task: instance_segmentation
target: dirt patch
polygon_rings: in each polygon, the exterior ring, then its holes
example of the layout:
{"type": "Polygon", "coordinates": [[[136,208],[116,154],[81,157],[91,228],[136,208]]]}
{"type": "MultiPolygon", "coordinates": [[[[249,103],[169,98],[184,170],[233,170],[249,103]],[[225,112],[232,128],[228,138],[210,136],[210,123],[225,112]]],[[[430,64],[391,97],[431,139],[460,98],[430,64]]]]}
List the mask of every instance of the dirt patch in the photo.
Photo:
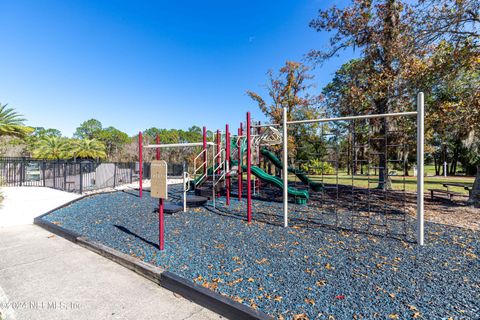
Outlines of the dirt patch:
{"type": "MultiPolygon", "coordinates": [[[[326,185],[326,189],[316,193],[310,192],[309,207],[325,208],[329,205],[338,210],[355,210],[361,215],[371,215],[373,211],[397,214],[399,218],[402,213],[407,214],[412,217],[416,217],[416,194],[412,192],[389,190],[387,194],[381,190],[376,189],[356,188],[353,191],[351,186],[338,185],[337,189],[335,185],[326,185]]],[[[480,230],[480,208],[474,208],[467,205],[467,197],[458,197],[451,201],[447,199],[436,197],[432,200],[429,193],[425,193],[425,220],[436,223],[468,229],[473,230],[480,230]]],[[[264,200],[282,202],[282,193],[277,189],[263,184],[260,192],[253,197],[264,200]]],[[[236,193],[236,184],[233,184],[233,192],[236,193]]],[[[243,189],[246,190],[246,184],[243,189]]]]}
{"type": "Polygon", "coordinates": [[[431,200],[430,197],[426,197],[425,202],[425,220],[437,223],[453,226],[474,230],[480,230],[480,208],[474,208],[466,204],[467,198],[460,200],[449,201],[449,200],[438,199],[431,200]]]}
{"type": "MultiPolygon", "coordinates": [[[[439,197],[434,197],[432,201],[429,193],[425,193],[425,221],[431,222],[478,231],[480,228],[480,208],[475,208],[467,204],[468,197],[458,197],[454,200],[450,200],[439,197]]],[[[408,193],[406,200],[408,204],[408,212],[413,218],[416,214],[416,193],[408,193]]]]}

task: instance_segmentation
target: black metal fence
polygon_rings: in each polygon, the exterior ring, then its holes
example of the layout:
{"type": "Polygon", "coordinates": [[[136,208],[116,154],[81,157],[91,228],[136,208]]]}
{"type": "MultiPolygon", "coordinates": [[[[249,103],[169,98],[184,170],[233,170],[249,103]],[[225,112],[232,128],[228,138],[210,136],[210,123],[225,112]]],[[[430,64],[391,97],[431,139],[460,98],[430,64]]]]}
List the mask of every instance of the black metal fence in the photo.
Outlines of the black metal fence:
{"type": "MultiPolygon", "coordinates": [[[[49,187],[70,192],[81,193],[88,191],[106,188],[114,188],[119,185],[132,183],[139,180],[139,162],[133,162],[125,163],[103,162],[81,161],[74,162],[70,161],[63,161],[41,160],[26,158],[0,158],[0,184],[4,186],[34,186],[49,187]]],[[[181,176],[184,169],[183,165],[175,164],[168,164],[168,176],[181,176]]],[[[150,178],[150,163],[144,163],[143,168],[143,175],[145,179],[150,178]]]]}

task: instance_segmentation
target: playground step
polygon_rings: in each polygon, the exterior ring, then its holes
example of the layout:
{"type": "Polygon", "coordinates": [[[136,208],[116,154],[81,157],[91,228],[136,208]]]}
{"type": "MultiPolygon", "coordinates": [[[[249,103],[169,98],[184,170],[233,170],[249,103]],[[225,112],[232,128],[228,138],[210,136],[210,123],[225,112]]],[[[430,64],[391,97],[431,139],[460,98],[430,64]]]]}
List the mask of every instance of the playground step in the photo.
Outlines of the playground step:
{"type": "MultiPolygon", "coordinates": [[[[213,181],[209,180],[208,180],[202,184],[199,188],[209,188],[211,190],[213,187],[213,181]]],[[[222,187],[223,189],[225,184],[224,180],[223,180],[219,182],[217,180],[216,191],[221,191],[222,187]]]]}
{"type": "MultiPolygon", "coordinates": [[[[204,197],[208,199],[209,200],[211,200],[213,195],[212,189],[211,185],[210,187],[206,187],[202,186],[202,187],[195,189],[195,195],[204,197]]],[[[218,185],[217,187],[217,192],[220,192],[220,194],[224,194],[225,193],[225,189],[223,188],[218,188],[218,185]]]]}
{"type": "Polygon", "coordinates": [[[195,191],[195,195],[205,197],[209,200],[211,200],[212,196],[212,191],[211,187],[209,188],[205,187],[201,186],[203,187],[196,188],[195,191]]]}
{"type": "Polygon", "coordinates": [[[206,197],[199,195],[187,195],[187,197],[186,201],[187,207],[198,207],[204,205],[209,199],[206,197]]]}
{"type": "MultiPolygon", "coordinates": [[[[180,206],[168,202],[164,204],[164,213],[168,214],[172,214],[183,211],[183,208],[180,206]]],[[[158,207],[154,210],[157,212],[159,211],[158,207]]]]}

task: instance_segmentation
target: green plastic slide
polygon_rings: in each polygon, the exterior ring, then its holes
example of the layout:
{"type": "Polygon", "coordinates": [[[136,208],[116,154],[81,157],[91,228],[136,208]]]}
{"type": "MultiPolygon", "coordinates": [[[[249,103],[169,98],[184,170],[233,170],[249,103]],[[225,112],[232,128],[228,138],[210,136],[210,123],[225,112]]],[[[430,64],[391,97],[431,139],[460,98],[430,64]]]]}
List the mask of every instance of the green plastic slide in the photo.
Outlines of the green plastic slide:
{"type": "MultiPolygon", "coordinates": [[[[324,186],[323,183],[316,182],[311,180],[306,174],[300,171],[299,171],[292,167],[288,167],[288,172],[295,174],[302,182],[310,187],[313,191],[317,192],[323,189],[324,186]]],[[[267,158],[270,161],[278,168],[283,170],[283,165],[281,161],[277,158],[275,154],[264,148],[261,149],[261,154],[267,158]]]]}
{"type": "MultiPolygon", "coordinates": [[[[246,152],[247,146],[246,139],[244,138],[242,138],[238,140],[240,140],[240,144],[241,152],[242,154],[246,152]]],[[[232,147],[231,149],[232,153],[235,149],[238,149],[238,144],[237,137],[232,137],[231,140],[231,145],[232,147]]]]}
{"type": "MultiPolygon", "coordinates": [[[[257,166],[251,166],[251,172],[262,181],[267,182],[276,186],[283,189],[283,181],[275,176],[270,175],[257,166]]],[[[296,202],[303,204],[309,199],[309,194],[307,190],[301,190],[290,187],[289,186],[287,190],[289,195],[296,197],[296,202]]],[[[242,166],[242,168],[245,172],[247,170],[247,166],[242,166]]]]}

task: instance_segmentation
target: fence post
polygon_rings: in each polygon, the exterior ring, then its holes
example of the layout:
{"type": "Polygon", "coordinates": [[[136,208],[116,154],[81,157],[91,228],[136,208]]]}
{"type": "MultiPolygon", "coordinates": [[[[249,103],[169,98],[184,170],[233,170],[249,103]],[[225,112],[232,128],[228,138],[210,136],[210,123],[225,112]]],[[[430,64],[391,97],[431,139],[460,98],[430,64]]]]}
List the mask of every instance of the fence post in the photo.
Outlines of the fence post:
{"type": "Polygon", "coordinates": [[[67,188],[67,173],[66,175],[67,169],[67,164],[65,161],[63,166],[64,176],[64,182],[63,189],[64,191],[68,191],[67,188]]]}
{"type": "Polygon", "coordinates": [[[130,184],[133,183],[133,172],[135,167],[135,163],[130,163],[130,184]]]}
{"type": "Polygon", "coordinates": [[[83,177],[82,164],[80,161],[79,166],[80,180],[79,178],[80,185],[80,194],[83,194],[83,177]]]}
{"type": "Polygon", "coordinates": [[[23,184],[23,179],[24,181],[23,177],[24,165],[24,161],[23,158],[20,162],[20,173],[19,171],[20,176],[19,183],[20,181],[20,186],[24,185],[23,184]]]}
{"type": "Polygon", "coordinates": [[[46,164],[46,163],[44,160],[42,163],[42,169],[43,183],[43,187],[47,186],[46,185],[46,179],[45,174],[46,168],[45,170],[46,164]]]}
{"type": "MultiPolygon", "coordinates": [[[[17,185],[17,162],[15,161],[13,161],[13,163],[11,167],[13,168],[13,185],[15,188],[17,185]]],[[[10,179],[12,175],[10,174],[9,173],[10,179]]]]}
{"type": "Polygon", "coordinates": [[[113,184],[113,188],[117,187],[116,186],[116,183],[117,163],[114,162],[114,173],[113,184]]]}
{"type": "Polygon", "coordinates": [[[52,163],[53,167],[53,188],[56,188],[56,163],[54,162],[52,163]]]}

